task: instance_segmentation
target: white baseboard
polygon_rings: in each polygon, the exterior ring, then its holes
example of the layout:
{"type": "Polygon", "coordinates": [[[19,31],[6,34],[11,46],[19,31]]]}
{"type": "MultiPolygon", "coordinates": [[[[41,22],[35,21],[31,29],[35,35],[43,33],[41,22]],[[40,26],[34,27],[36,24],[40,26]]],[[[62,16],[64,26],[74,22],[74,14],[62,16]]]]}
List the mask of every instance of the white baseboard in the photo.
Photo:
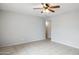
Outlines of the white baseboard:
{"type": "Polygon", "coordinates": [[[34,40],[26,42],[26,41],[21,42],[23,41],[19,42],[8,43],[2,44],[1,43],[0,47],[4,47],[17,45],[21,44],[28,43],[36,41],[45,40],[43,39],[37,39],[39,40],[34,40]]]}
{"type": "Polygon", "coordinates": [[[54,40],[51,39],[52,42],[55,42],[61,44],[72,47],[78,49],[79,49],[79,47],[75,46],[76,45],[71,45],[71,44],[60,41],[54,40]]]}

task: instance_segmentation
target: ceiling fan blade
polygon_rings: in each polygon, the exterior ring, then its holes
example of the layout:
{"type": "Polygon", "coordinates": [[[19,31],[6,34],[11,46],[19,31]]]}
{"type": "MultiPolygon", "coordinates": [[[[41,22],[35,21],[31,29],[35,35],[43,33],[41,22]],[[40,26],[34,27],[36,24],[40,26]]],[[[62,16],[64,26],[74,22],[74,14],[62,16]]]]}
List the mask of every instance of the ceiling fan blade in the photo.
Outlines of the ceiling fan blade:
{"type": "Polygon", "coordinates": [[[43,13],[43,11],[40,12],[43,13]]]}
{"type": "Polygon", "coordinates": [[[41,3],[44,9],[46,7],[46,3],[41,3]]]}
{"type": "Polygon", "coordinates": [[[50,5],[49,3],[45,3],[45,4],[48,8],[50,5]]]}
{"type": "Polygon", "coordinates": [[[44,9],[42,8],[32,8],[35,9],[44,9]]]}
{"type": "Polygon", "coordinates": [[[49,8],[60,8],[59,4],[58,6],[52,6],[49,8]]]}
{"type": "Polygon", "coordinates": [[[49,9],[48,8],[49,11],[54,12],[56,11],[49,9]]]}
{"type": "Polygon", "coordinates": [[[44,3],[40,3],[43,5],[44,5],[44,3]]]}
{"type": "Polygon", "coordinates": [[[43,7],[49,7],[51,5],[48,3],[41,3],[43,7]]]}

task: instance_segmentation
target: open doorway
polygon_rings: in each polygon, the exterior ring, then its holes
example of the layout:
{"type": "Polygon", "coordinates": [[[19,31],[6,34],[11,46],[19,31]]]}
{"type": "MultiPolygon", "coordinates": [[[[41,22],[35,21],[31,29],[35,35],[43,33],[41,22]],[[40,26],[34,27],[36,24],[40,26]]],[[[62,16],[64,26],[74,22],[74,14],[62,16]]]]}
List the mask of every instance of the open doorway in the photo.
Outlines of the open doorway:
{"type": "Polygon", "coordinates": [[[48,38],[50,41],[51,37],[51,20],[46,20],[45,24],[46,26],[45,25],[46,29],[46,35],[45,35],[47,40],[48,38]]]}

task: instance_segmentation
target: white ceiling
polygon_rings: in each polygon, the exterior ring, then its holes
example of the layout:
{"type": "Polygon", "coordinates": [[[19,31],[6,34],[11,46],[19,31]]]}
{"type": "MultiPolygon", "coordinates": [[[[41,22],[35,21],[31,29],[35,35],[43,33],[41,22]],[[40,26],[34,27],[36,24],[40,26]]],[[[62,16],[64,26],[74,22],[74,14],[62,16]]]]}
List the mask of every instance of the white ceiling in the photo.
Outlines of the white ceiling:
{"type": "Polygon", "coordinates": [[[56,12],[55,13],[49,12],[51,13],[45,13],[41,14],[41,10],[35,10],[32,8],[41,7],[41,4],[39,3],[0,3],[0,8],[1,10],[5,10],[17,12],[25,14],[29,14],[30,15],[43,17],[47,16],[51,16],[55,15],[69,11],[79,9],[79,3],[55,3],[53,4],[60,5],[60,8],[56,9],[56,12]]]}

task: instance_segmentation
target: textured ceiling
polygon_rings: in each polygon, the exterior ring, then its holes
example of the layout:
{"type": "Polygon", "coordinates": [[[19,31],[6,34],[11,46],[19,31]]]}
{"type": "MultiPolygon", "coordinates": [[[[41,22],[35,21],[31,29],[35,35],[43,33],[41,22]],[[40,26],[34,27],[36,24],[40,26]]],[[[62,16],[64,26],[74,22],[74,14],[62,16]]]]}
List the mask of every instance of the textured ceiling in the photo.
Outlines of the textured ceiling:
{"type": "Polygon", "coordinates": [[[40,5],[42,4],[38,3],[0,3],[0,8],[1,10],[5,10],[10,11],[17,12],[30,15],[42,17],[48,16],[52,17],[51,16],[60,14],[66,12],[73,10],[79,9],[79,3],[57,3],[59,4],[55,3],[53,4],[59,5],[62,7],[55,10],[57,11],[55,13],[49,12],[51,13],[45,13],[41,14],[41,12],[40,14],[41,10],[35,10],[32,8],[41,7],[40,5]]]}

